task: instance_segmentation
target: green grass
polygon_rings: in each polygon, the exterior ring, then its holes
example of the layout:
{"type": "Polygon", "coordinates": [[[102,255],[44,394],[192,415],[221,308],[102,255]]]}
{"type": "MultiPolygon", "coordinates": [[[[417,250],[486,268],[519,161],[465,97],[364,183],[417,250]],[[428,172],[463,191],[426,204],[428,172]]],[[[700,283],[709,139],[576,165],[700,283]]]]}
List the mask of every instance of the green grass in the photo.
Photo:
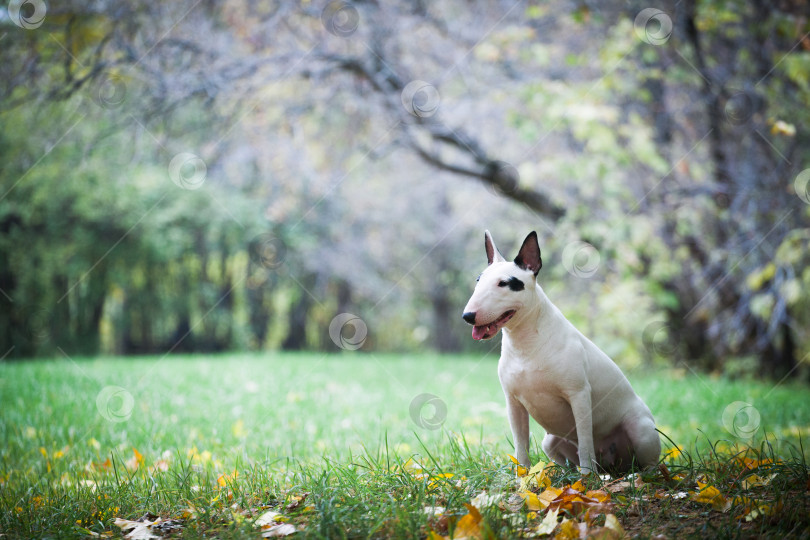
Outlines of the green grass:
{"type": "MultiPolygon", "coordinates": [[[[478,357],[355,354],[323,355],[310,353],[139,358],[113,358],[0,364],[0,532],[7,537],[84,537],[87,531],[119,533],[113,518],[135,519],[147,513],[180,520],[179,536],[258,537],[252,519],[268,508],[280,511],[308,537],[425,537],[432,529],[446,535],[457,517],[468,512],[463,505],[483,490],[510,496],[515,490],[509,431],[496,372],[497,354],[478,357]],[[435,415],[433,404],[424,405],[414,421],[410,409],[414,398],[426,393],[438,396],[447,413],[438,430],[425,427],[435,415]],[[425,467],[425,477],[401,469],[411,456],[425,467]],[[449,518],[437,519],[422,511],[427,506],[446,506],[449,518]],[[143,457],[136,469],[134,448],[143,457]],[[124,393],[104,389],[112,386],[125,389],[124,393]]],[[[633,533],[733,537],[802,534],[808,528],[808,472],[801,442],[810,432],[810,392],[803,386],[699,376],[676,370],[634,371],[627,374],[637,391],[650,406],[662,431],[685,450],[684,456],[669,462],[671,473],[683,472],[684,481],[651,479],[653,487],[677,492],[703,474],[729,498],[752,494],[732,453],[748,443],[773,459],[774,479],[756,493],[761,500],[786,500],[777,524],[767,516],[747,522],[732,511],[718,512],[698,502],[649,500],[633,507],[643,492],[617,494],[616,515],[633,533]],[[723,422],[723,412],[735,401],[752,405],[760,417],[751,440],[735,437],[733,419],[723,422]]],[[[483,513],[489,528],[500,537],[518,536],[525,527],[537,525],[525,509],[506,515],[502,509],[491,508],[483,513]]],[[[738,432],[752,417],[742,412],[736,419],[738,432]]],[[[543,431],[533,425],[533,435],[539,442],[543,431]]],[[[535,442],[533,459],[544,459],[535,442]]],[[[572,470],[558,481],[576,479],[572,470]]]]}

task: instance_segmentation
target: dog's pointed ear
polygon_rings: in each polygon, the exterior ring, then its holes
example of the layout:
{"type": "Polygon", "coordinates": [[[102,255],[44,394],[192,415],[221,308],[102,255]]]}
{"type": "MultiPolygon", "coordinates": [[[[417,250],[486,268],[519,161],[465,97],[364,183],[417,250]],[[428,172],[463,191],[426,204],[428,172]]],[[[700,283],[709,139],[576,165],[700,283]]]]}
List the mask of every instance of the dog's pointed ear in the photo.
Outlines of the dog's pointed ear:
{"type": "Polygon", "coordinates": [[[485,229],[485,248],[487,256],[488,264],[489,266],[494,262],[504,262],[505,258],[499,252],[493,242],[492,237],[489,231],[485,229]]]}
{"type": "Polygon", "coordinates": [[[522,269],[532,271],[535,276],[537,275],[542,266],[541,254],[536,232],[532,231],[525,239],[514,261],[515,264],[522,269]]]}

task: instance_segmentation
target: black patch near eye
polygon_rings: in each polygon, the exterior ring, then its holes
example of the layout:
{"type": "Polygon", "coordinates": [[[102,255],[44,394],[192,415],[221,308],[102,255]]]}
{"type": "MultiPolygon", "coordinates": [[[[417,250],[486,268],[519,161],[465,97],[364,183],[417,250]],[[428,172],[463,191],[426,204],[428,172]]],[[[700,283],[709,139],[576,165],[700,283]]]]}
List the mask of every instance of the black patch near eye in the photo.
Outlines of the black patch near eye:
{"type": "Polygon", "coordinates": [[[524,290],[525,286],[524,282],[515,277],[510,277],[510,280],[503,280],[498,283],[498,287],[506,287],[508,286],[510,290],[515,291],[519,291],[524,290]]]}

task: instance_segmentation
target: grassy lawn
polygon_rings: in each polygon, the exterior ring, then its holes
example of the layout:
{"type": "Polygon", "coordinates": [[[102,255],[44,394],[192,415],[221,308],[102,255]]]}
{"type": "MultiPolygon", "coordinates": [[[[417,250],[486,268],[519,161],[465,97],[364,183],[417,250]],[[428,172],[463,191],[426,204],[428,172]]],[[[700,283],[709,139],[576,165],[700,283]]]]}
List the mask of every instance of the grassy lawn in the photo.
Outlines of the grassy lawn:
{"type": "MultiPolygon", "coordinates": [[[[8,538],[122,536],[114,518],[166,520],[151,533],[176,537],[261,537],[254,520],[264,513],[278,512],[264,531],[277,524],[297,528],[297,537],[412,537],[456,534],[472,523],[472,536],[531,537],[549,511],[534,508],[528,492],[543,493],[543,482],[519,489],[501,391],[496,374],[497,353],[475,357],[351,354],[275,354],[200,357],[69,359],[20,364],[0,364],[0,533],[8,538]],[[484,491],[494,498],[465,507],[484,491]]],[[[682,448],[667,461],[669,473],[649,474],[627,485],[590,477],[576,489],[610,493],[610,510],[630,535],[679,537],[799,537],[810,534],[810,478],[800,442],[810,442],[810,391],[804,386],[693,375],[679,370],[653,371],[634,370],[627,375],[653,411],[660,429],[682,448]]],[[[606,517],[584,516],[576,504],[560,506],[559,520],[569,519],[568,526],[588,520],[591,527],[607,526],[606,517]]],[[[551,486],[561,488],[579,479],[575,472],[548,467],[551,486]]],[[[535,443],[533,460],[546,460],[535,443]]],[[[542,439],[542,430],[533,424],[535,441],[542,439]]]]}

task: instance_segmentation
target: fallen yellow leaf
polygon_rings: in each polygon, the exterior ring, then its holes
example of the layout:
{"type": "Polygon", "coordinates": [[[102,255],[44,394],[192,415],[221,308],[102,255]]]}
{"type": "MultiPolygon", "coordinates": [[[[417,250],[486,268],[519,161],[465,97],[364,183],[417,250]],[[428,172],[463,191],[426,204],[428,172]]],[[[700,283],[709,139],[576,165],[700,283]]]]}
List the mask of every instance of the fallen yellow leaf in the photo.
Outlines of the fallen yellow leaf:
{"type": "Polygon", "coordinates": [[[748,497],[735,497],[733,500],[733,504],[738,506],[742,505],[744,510],[740,518],[750,522],[762,516],[772,515],[783,508],[781,502],[777,502],[776,504],[765,503],[753,500],[748,497]]]}
{"type": "Polygon", "coordinates": [[[795,136],[796,132],[796,126],[782,120],[777,120],[773,125],[771,129],[771,133],[775,135],[779,134],[784,135],[791,137],[795,136]]]}
{"type": "Polygon", "coordinates": [[[574,520],[569,519],[565,519],[560,526],[560,529],[558,533],[554,538],[556,540],[578,540],[585,537],[587,533],[587,523],[580,523],[574,520]]]}
{"type": "Polygon", "coordinates": [[[584,485],[581,480],[577,480],[573,485],[567,486],[577,491],[583,492],[586,491],[586,487],[584,485]]]}
{"type": "Polygon", "coordinates": [[[217,482],[220,487],[225,487],[229,482],[238,477],[238,471],[234,470],[232,474],[228,475],[229,474],[222,474],[217,478],[217,482]]]}
{"type": "Polygon", "coordinates": [[[610,501],[611,497],[610,493],[603,490],[589,490],[584,494],[590,498],[595,499],[600,502],[605,502],[610,501]]]}
{"type": "Polygon", "coordinates": [[[521,465],[517,459],[513,456],[509,454],[506,455],[510,458],[510,459],[517,467],[517,474],[520,478],[521,477],[525,476],[530,471],[525,466],[521,465]]]}
{"type": "Polygon", "coordinates": [[[483,517],[475,506],[465,503],[464,505],[468,510],[468,514],[464,515],[457,523],[453,531],[452,538],[456,540],[465,539],[479,539],[483,538],[482,525],[483,517]]]}
{"type": "Polygon", "coordinates": [[[541,493],[537,496],[544,508],[546,507],[561,494],[563,490],[560,488],[552,487],[548,487],[541,493]]]}
{"type": "Polygon", "coordinates": [[[741,483],[741,487],[744,489],[750,489],[756,487],[766,486],[770,484],[771,480],[777,476],[777,472],[765,477],[762,477],[756,474],[752,474],[744,478],[741,483]]]}
{"type": "Polygon", "coordinates": [[[437,475],[430,476],[431,480],[428,485],[428,491],[431,491],[439,487],[442,483],[442,479],[448,479],[454,477],[454,473],[441,473],[437,475]]]}
{"type": "Polygon", "coordinates": [[[417,475],[418,474],[423,473],[424,469],[419,463],[412,458],[409,458],[402,466],[402,470],[409,473],[413,475],[417,475]]]}
{"type": "Polygon", "coordinates": [[[549,505],[549,501],[539,499],[538,495],[533,492],[529,491],[522,491],[517,494],[522,497],[527,506],[530,511],[536,511],[541,510],[545,508],[549,505]]]}
{"type": "Polygon", "coordinates": [[[709,504],[716,510],[724,512],[728,510],[731,506],[731,502],[727,500],[725,496],[714,486],[705,484],[698,482],[700,488],[700,492],[690,492],[690,498],[695,501],[700,503],[709,504]]]}
{"type": "Polygon", "coordinates": [[[557,517],[560,509],[554,509],[548,511],[545,517],[538,527],[533,532],[534,534],[539,535],[544,535],[551,534],[557,527],[557,517]]]}
{"type": "Polygon", "coordinates": [[[587,538],[595,540],[617,540],[625,538],[626,534],[622,526],[614,514],[606,514],[605,525],[602,527],[598,527],[593,529],[587,530],[587,538]]]}
{"type": "Polygon", "coordinates": [[[537,489],[543,489],[551,485],[551,481],[546,470],[545,471],[546,463],[541,461],[530,468],[526,476],[521,477],[519,490],[526,491],[537,489]]]}

